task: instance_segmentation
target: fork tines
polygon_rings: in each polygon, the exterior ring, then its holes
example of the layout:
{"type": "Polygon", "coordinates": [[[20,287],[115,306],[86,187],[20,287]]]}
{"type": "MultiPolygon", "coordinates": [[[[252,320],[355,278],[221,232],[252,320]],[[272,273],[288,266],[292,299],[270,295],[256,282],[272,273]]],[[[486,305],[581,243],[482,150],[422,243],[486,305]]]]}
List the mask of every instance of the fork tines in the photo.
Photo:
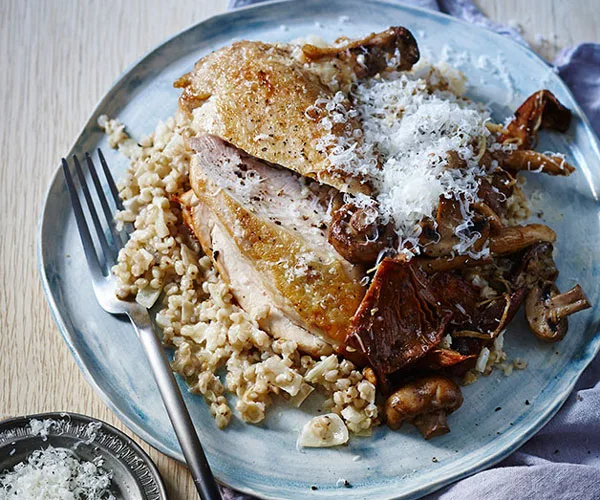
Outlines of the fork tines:
{"type": "Polygon", "coordinates": [[[62,158],[62,167],[87,261],[92,273],[96,277],[107,274],[110,268],[116,261],[118,252],[123,246],[123,240],[121,232],[117,230],[112,217],[115,209],[122,210],[123,206],[118,194],[118,191],[102,152],[98,149],[98,155],[113,203],[114,209],[110,208],[109,202],[102,186],[98,172],[91,156],[85,152],[85,161],[91,182],[92,187],[77,156],[73,155],[73,162],[77,180],[86,202],[88,214],[93,226],[92,233],[75,186],[75,181],[66,159],[62,158]],[[105,227],[100,220],[92,194],[93,190],[103,213],[105,222],[105,227]],[[93,234],[99,246],[101,251],[97,253],[93,234]],[[108,228],[109,237],[105,228],[108,228]]]}

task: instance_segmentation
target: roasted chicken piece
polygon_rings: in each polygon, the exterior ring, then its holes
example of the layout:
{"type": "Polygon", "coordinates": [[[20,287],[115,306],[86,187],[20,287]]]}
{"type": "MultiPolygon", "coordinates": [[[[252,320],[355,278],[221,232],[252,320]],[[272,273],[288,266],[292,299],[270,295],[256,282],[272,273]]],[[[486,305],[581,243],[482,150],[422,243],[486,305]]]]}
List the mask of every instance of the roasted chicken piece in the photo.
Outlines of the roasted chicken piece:
{"type": "MultiPolygon", "coordinates": [[[[300,174],[337,188],[342,192],[367,193],[371,190],[366,178],[355,168],[350,168],[344,160],[332,161],[330,153],[342,141],[354,143],[357,152],[361,152],[362,134],[360,122],[354,113],[350,113],[350,102],[343,92],[338,92],[330,86],[331,81],[339,82],[345,80],[349,83],[362,75],[380,71],[386,62],[395,63],[394,68],[408,69],[418,58],[418,50],[412,36],[405,28],[392,28],[385,32],[329,49],[319,49],[313,46],[304,46],[304,50],[294,45],[241,41],[220,49],[206,56],[196,63],[194,70],[178,79],[174,86],[184,89],[180,99],[180,108],[193,115],[193,126],[196,130],[216,135],[255,157],[292,170],[300,174]],[[334,108],[327,109],[327,103],[334,108]]],[[[365,152],[364,162],[378,163],[374,156],[365,152]]]]}
{"type": "Polygon", "coordinates": [[[196,152],[191,161],[190,178],[193,191],[184,198],[183,205],[189,222],[205,251],[230,286],[237,301],[248,312],[267,305],[270,312],[258,322],[261,327],[276,337],[281,336],[295,340],[302,350],[316,356],[330,352],[344,341],[351,317],[357,309],[365,291],[360,282],[363,276],[361,268],[352,265],[340,256],[328,242],[325,223],[327,203],[330,189],[312,185],[288,170],[272,166],[253,158],[215,136],[203,135],[189,141],[196,152]]]}

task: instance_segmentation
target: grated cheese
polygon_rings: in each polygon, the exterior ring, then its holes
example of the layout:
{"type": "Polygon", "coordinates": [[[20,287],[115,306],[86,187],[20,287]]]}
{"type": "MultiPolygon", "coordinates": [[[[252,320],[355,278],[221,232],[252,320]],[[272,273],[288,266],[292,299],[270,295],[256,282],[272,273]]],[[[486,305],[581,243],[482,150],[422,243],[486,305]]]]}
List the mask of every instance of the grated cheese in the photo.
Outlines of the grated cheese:
{"type": "Polygon", "coordinates": [[[31,435],[35,436],[39,435],[43,441],[46,441],[50,430],[56,425],[56,421],[49,419],[40,420],[34,419],[30,419],[29,423],[31,435]]]}
{"type": "Polygon", "coordinates": [[[44,450],[35,450],[26,460],[16,465],[12,470],[0,472],[0,499],[5,500],[13,499],[17,500],[77,500],[81,499],[92,500],[116,500],[110,489],[113,474],[102,469],[102,459],[91,462],[78,460],[70,451],[49,447],[44,450]]]}
{"type": "Polygon", "coordinates": [[[473,213],[470,206],[478,199],[479,179],[489,172],[478,164],[483,150],[503,148],[497,141],[497,133],[489,130],[490,114],[486,108],[460,96],[465,88],[464,76],[444,63],[437,68],[421,63],[410,72],[384,74],[356,84],[351,96],[355,107],[348,109],[344,105],[345,95],[340,91],[330,99],[319,98],[314,107],[327,110],[328,114],[318,125],[329,133],[317,143],[317,148],[327,153],[332,167],[354,174],[360,174],[370,179],[376,190],[375,196],[357,195],[354,202],[361,206],[377,205],[383,223],[393,222],[399,237],[399,248],[410,257],[418,253],[418,239],[421,232],[420,221],[434,215],[441,197],[458,199],[463,222],[457,226],[455,233],[459,240],[453,249],[458,253],[477,258],[487,255],[490,249],[484,246],[478,253],[471,250],[481,235],[471,232],[473,213]],[[330,133],[334,125],[356,117],[361,120],[362,131],[346,127],[344,135],[330,133]],[[455,151],[466,164],[466,168],[456,169],[448,168],[448,151],[455,151]]]}

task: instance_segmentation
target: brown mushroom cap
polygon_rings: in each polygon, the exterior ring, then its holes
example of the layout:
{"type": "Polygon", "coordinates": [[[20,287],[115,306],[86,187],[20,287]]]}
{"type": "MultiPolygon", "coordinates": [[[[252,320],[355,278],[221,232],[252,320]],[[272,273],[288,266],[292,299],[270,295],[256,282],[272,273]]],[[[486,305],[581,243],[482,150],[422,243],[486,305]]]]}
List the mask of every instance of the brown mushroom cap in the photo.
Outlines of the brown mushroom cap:
{"type": "Polygon", "coordinates": [[[396,235],[391,224],[384,225],[380,223],[376,207],[357,208],[355,204],[347,203],[333,213],[328,236],[329,241],[342,257],[352,263],[374,263],[382,250],[394,247],[396,235]]]}
{"type": "Polygon", "coordinates": [[[531,330],[539,339],[549,342],[556,342],[562,340],[567,332],[568,326],[567,316],[584,309],[591,307],[580,286],[577,285],[570,290],[562,294],[553,282],[547,281],[532,288],[527,295],[525,303],[525,312],[531,330]]]}
{"type": "Polygon", "coordinates": [[[396,55],[400,55],[399,60],[394,59],[395,65],[394,69],[401,71],[408,71],[418,62],[420,55],[416,40],[410,31],[403,27],[392,27],[380,33],[374,33],[362,39],[356,40],[340,46],[323,48],[308,44],[302,46],[303,54],[309,61],[313,61],[330,58],[338,58],[352,65],[356,75],[360,79],[372,76],[385,70],[396,55]],[[362,60],[357,59],[360,54],[362,60]]]}
{"type": "Polygon", "coordinates": [[[459,386],[448,378],[440,375],[431,375],[410,382],[400,387],[388,397],[385,406],[385,413],[388,426],[393,429],[399,429],[405,421],[414,423],[426,439],[449,432],[446,420],[446,416],[460,407],[463,401],[463,397],[459,386]]]}

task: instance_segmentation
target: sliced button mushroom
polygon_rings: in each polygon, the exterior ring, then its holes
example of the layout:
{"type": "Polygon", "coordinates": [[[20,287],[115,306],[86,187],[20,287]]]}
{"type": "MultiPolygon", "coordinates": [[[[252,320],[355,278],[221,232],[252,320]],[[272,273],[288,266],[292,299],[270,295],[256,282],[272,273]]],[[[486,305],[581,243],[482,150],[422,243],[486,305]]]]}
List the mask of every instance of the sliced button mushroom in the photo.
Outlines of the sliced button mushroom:
{"type": "Polygon", "coordinates": [[[531,289],[526,298],[525,305],[525,312],[531,330],[539,339],[549,342],[556,342],[562,340],[567,332],[568,326],[567,316],[577,312],[591,307],[579,284],[562,294],[553,282],[546,282],[531,289]]]}
{"type": "Polygon", "coordinates": [[[447,414],[443,411],[439,411],[417,416],[413,421],[413,423],[421,433],[426,440],[448,433],[450,429],[447,422],[447,414]]]}
{"type": "Polygon", "coordinates": [[[531,171],[540,172],[555,176],[568,176],[575,171],[575,167],[566,162],[562,156],[553,156],[540,153],[530,150],[516,150],[509,153],[503,160],[503,166],[508,169],[514,171],[531,171]]]}
{"type": "Polygon", "coordinates": [[[386,402],[385,411],[388,426],[393,429],[399,429],[405,421],[414,424],[426,439],[449,432],[446,417],[462,405],[463,397],[459,386],[448,378],[440,375],[431,375],[408,383],[402,386],[389,396],[386,402]]]}
{"type": "Polygon", "coordinates": [[[384,225],[380,221],[376,206],[360,208],[353,204],[349,203],[336,210],[333,214],[329,230],[328,240],[341,256],[352,263],[373,263],[384,249],[394,247],[396,235],[391,224],[384,225]]]}

